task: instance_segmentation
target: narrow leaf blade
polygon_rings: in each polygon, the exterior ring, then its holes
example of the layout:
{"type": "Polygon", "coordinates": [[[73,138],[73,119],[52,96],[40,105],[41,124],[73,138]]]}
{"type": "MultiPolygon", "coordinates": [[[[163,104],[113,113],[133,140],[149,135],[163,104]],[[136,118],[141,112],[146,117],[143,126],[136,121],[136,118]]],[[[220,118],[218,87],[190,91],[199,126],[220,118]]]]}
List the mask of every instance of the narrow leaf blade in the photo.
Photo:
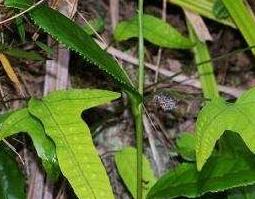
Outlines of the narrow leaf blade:
{"type": "Polygon", "coordinates": [[[8,48],[5,48],[3,52],[6,54],[7,54],[13,57],[23,59],[35,61],[41,61],[45,59],[41,56],[41,55],[34,51],[26,51],[22,49],[16,48],[12,48],[6,47],[8,48]]]}
{"type": "MultiPolygon", "coordinates": [[[[160,19],[150,15],[143,15],[143,20],[144,28],[143,30],[144,38],[154,44],[162,47],[169,48],[173,48],[182,49],[189,48],[193,47],[195,43],[183,36],[169,24],[165,22],[160,19]]],[[[136,16],[131,19],[132,20],[122,22],[118,24],[114,33],[114,36],[116,40],[121,41],[129,39],[134,37],[138,38],[138,17],[136,16]]]]}
{"type": "MultiPolygon", "coordinates": [[[[217,83],[214,74],[213,66],[212,62],[208,62],[208,63],[198,65],[197,68],[202,88],[203,92],[205,98],[210,99],[217,97],[219,97],[219,91],[218,93],[217,83]]],[[[197,45],[193,47],[193,51],[195,56],[195,60],[196,64],[198,64],[208,60],[212,60],[206,43],[199,40],[191,24],[189,23],[188,22],[188,26],[190,37],[192,41],[197,43],[197,45]]]]}
{"type": "Polygon", "coordinates": [[[22,10],[28,9],[32,4],[33,6],[33,1],[31,0],[7,0],[4,2],[5,6],[10,7],[16,8],[19,9],[24,9],[22,10]]]}
{"type": "Polygon", "coordinates": [[[79,26],[65,16],[54,10],[45,6],[41,6],[31,11],[31,16],[35,23],[38,25],[67,47],[75,51],[85,58],[88,61],[97,66],[108,74],[116,81],[127,91],[134,94],[138,100],[142,100],[136,89],[132,86],[128,77],[126,73],[112,57],[97,45],[93,39],[79,26]]]}

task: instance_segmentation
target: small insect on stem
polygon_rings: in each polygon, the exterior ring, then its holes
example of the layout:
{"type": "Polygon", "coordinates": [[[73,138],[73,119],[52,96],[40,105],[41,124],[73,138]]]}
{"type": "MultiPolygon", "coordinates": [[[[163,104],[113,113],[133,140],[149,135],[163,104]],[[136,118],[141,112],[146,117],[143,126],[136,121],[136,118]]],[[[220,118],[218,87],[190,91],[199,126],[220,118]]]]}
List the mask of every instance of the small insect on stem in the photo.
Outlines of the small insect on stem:
{"type": "Polygon", "coordinates": [[[158,105],[163,111],[167,112],[168,111],[174,110],[176,107],[177,102],[172,97],[165,93],[162,92],[154,96],[153,100],[157,106],[158,105]]]}

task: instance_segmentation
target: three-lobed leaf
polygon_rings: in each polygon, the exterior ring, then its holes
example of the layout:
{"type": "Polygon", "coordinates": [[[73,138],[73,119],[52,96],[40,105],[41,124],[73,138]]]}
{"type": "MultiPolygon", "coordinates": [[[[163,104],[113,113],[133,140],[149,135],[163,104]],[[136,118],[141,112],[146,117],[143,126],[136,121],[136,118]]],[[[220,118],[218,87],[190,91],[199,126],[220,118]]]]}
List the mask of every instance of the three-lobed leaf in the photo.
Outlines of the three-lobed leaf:
{"type": "MultiPolygon", "coordinates": [[[[152,43],[161,47],[182,49],[189,48],[193,47],[195,45],[190,39],[183,36],[174,28],[169,24],[165,22],[160,19],[150,15],[143,15],[143,31],[144,39],[145,39],[152,43]]],[[[114,34],[114,38],[118,41],[129,40],[127,39],[133,38],[137,38],[139,33],[138,28],[138,17],[136,16],[131,19],[127,21],[124,21],[118,24],[115,30],[114,34]]]]}
{"type": "MultiPolygon", "coordinates": [[[[137,152],[136,148],[128,147],[116,153],[115,157],[115,161],[117,166],[118,171],[125,184],[132,195],[134,199],[135,198],[137,197],[137,180],[135,176],[137,175],[137,169],[136,160],[137,162],[136,156],[137,152]]],[[[154,185],[156,181],[156,177],[155,177],[152,169],[148,160],[144,155],[143,157],[143,198],[146,198],[146,196],[150,188],[154,185]]]]}
{"type": "Polygon", "coordinates": [[[225,143],[228,142],[227,146],[232,146],[236,145],[238,149],[230,150],[226,147],[219,150],[215,150],[213,154],[200,172],[197,169],[195,163],[183,163],[175,168],[168,171],[165,175],[160,178],[156,184],[152,187],[147,196],[147,199],[159,199],[183,197],[195,198],[210,192],[218,192],[228,190],[239,187],[255,184],[255,156],[250,152],[242,141],[240,137],[232,133],[227,133],[219,140],[223,147],[225,143]]]}
{"type": "Polygon", "coordinates": [[[40,119],[44,126],[46,134],[53,140],[56,146],[56,152],[60,168],[64,176],[67,178],[79,199],[85,199],[89,198],[93,199],[102,198],[112,199],[114,198],[108,177],[96,150],[88,127],[81,117],[82,111],[101,104],[109,102],[121,96],[114,92],[98,90],[91,90],[87,89],[83,90],[78,90],[58,91],[53,93],[45,97],[41,100],[32,99],[29,103],[29,112],[39,119],[40,119]]]}
{"type": "Polygon", "coordinates": [[[27,51],[17,48],[11,48],[7,47],[9,48],[5,48],[2,52],[13,57],[15,57],[21,59],[36,61],[41,61],[45,59],[39,54],[34,51],[27,51]]]}
{"type": "Polygon", "coordinates": [[[19,132],[27,132],[31,137],[38,154],[43,161],[43,165],[50,175],[56,179],[58,172],[54,169],[58,168],[57,159],[58,158],[60,167],[64,175],[70,182],[75,192],[80,199],[87,198],[113,198],[110,184],[104,168],[96,151],[88,128],[81,118],[81,112],[86,109],[108,102],[121,96],[117,93],[106,91],[85,89],[87,90],[79,90],[59,91],[51,94],[40,100],[31,99],[29,103],[29,107],[17,111],[4,114],[0,119],[1,126],[0,131],[0,140],[19,132]],[[50,136],[51,140],[46,136],[45,132],[50,136]],[[56,154],[55,152],[55,144],[56,146],[56,154]]]}
{"type": "Polygon", "coordinates": [[[216,142],[225,131],[228,130],[239,133],[242,138],[252,152],[255,152],[255,143],[254,139],[255,131],[255,122],[252,120],[255,116],[255,88],[248,91],[241,96],[235,103],[228,103],[220,98],[214,99],[204,107],[200,113],[199,112],[198,119],[196,125],[196,135],[197,143],[196,150],[197,166],[198,170],[202,170],[201,169],[212,152],[216,142]]]}

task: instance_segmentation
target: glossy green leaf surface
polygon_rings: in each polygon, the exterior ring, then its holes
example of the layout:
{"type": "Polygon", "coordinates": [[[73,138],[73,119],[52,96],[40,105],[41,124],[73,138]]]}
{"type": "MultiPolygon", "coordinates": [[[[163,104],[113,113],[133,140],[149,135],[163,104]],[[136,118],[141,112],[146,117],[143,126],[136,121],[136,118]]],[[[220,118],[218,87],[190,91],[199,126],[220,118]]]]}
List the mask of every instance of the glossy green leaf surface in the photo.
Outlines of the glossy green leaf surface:
{"type": "Polygon", "coordinates": [[[203,61],[211,60],[211,58],[206,42],[199,41],[199,40],[191,24],[189,22],[188,24],[189,34],[192,41],[197,43],[197,45],[193,47],[193,50],[196,64],[198,64],[197,67],[198,72],[200,81],[202,88],[204,97],[207,99],[211,99],[219,96],[219,93],[216,80],[214,74],[214,70],[212,62],[210,62],[203,64],[199,64],[200,63],[205,62],[203,61]]]}
{"type": "Polygon", "coordinates": [[[200,171],[201,169],[212,152],[216,142],[224,132],[224,131],[228,130],[239,133],[242,138],[252,152],[255,152],[255,140],[253,139],[255,134],[255,124],[252,118],[255,118],[255,88],[248,91],[242,95],[235,103],[226,103],[223,99],[219,98],[213,100],[204,107],[199,114],[196,125],[196,133],[197,143],[196,150],[197,166],[200,171]]]}
{"type": "MultiPolygon", "coordinates": [[[[60,42],[64,44],[68,48],[78,53],[88,61],[95,65],[112,77],[126,92],[130,94],[138,101],[142,100],[140,95],[137,90],[133,86],[130,81],[128,76],[123,68],[119,65],[115,59],[111,57],[108,53],[98,46],[91,36],[86,33],[80,26],[68,18],[57,11],[46,6],[40,5],[33,9],[29,12],[32,19],[37,25],[60,42]]],[[[6,0],[5,5],[9,7],[14,7],[22,9],[28,4],[31,3],[29,0],[6,0]]]]}
{"type": "Polygon", "coordinates": [[[94,146],[90,132],[88,127],[81,117],[82,111],[101,104],[109,102],[121,96],[116,93],[108,91],[86,89],[82,90],[78,90],[61,91],[57,91],[45,97],[41,100],[32,99],[29,103],[29,112],[42,121],[46,133],[55,142],[57,156],[61,171],[71,185],[79,199],[94,199],[103,198],[112,199],[114,198],[109,181],[108,177],[102,163],[94,146]]]}
{"type": "Polygon", "coordinates": [[[0,198],[3,199],[24,199],[26,198],[25,191],[25,180],[14,158],[11,157],[3,147],[0,147],[0,198]]]}
{"type": "MultiPolygon", "coordinates": [[[[144,39],[145,39],[154,44],[161,47],[170,48],[182,49],[189,48],[193,47],[195,44],[190,39],[183,36],[174,28],[169,24],[165,22],[160,19],[150,15],[144,15],[143,18],[144,29],[143,30],[144,39]]],[[[128,21],[124,21],[118,24],[115,30],[114,34],[114,38],[118,41],[122,41],[127,40],[131,38],[137,38],[138,36],[138,17],[136,16],[134,17],[128,21]]]]}
{"type": "MultiPolygon", "coordinates": [[[[203,195],[209,192],[218,192],[235,188],[236,187],[251,185],[255,183],[255,157],[252,153],[245,149],[237,151],[233,153],[229,150],[224,152],[220,151],[215,151],[214,155],[210,158],[201,171],[202,172],[198,172],[195,163],[184,163],[180,165],[175,168],[170,170],[163,176],[159,180],[151,189],[148,194],[147,199],[159,199],[183,197],[195,198],[203,195]]],[[[238,144],[242,146],[246,147],[240,138],[238,144]]],[[[224,142],[225,137],[224,135],[223,142],[224,142]]]]}
{"type": "MultiPolygon", "coordinates": [[[[117,166],[118,171],[125,184],[132,195],[134,199],[135,198],[137,197],[137,181],[135,177],[137,175],[137,171],[136,160],[137,162],[136,155],[136,149],[131,147],[128,147],[116,153],[115,157],[115,161],[117,166]]],[[[155,184],[156,180],[156,178],[150,165],[150,163],[144,155],[143,157],[143,182],[144,180],[143,189],[143,198],[146,198],[146,196],[150,188],[155,184]]]]}
{"type": "Polygon", "coordinates": [[[43,127],[38,119],[29,114],[28,110],[26,108],[7,114],[9,115],[5,119],[1,124],[0,133],[0,140],[1,140],[12,135],[22,132],[28,133],[28,134],[31,138],[38,155],[42,160],[43,165],[46,171],[52,179],[57,179],[59,172],[58,165],[56,157],[55,147],[53,143],[46,135],[44,131],[43,127]]]}
{"type": "MultiPolygon", "coordinates": [[[[234,4],[232,0],[222,0],[223,3],[227,9],[238,28],[241,32],[246,41],[249,46],[254,46],[255,44],[255,34],[254,36],[255,28],[255,19],[254,15],[246,6],[243,0],[235,0],[234,4]]],[[[255,55],[255,49],[252,49],[253,54],[255,55]]]]}
{"type": "Polygon", "coordinates": [[[188,161],[195,161],[196,157],[195,158],[196,154],[195,155],[196,140],[194,134],[190,133],[183,133],[177,138],[176,143],[177,152],[182,156],[182,158],[188,161]]]}

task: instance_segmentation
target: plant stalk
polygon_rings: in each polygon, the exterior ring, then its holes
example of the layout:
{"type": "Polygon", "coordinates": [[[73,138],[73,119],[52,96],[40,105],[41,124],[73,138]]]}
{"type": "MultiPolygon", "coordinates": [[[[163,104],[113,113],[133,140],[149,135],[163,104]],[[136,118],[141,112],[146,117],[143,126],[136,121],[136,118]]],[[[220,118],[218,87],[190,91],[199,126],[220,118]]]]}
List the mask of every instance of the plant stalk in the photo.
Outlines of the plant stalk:
{"type": "MultiPolygon", "coordinates": [[[[142,177],[143,170],[142,172],[143,165],[142,161],[143,147],[143,103],[141,103],[137,105],[137,113],[135,117],[136,129],[136,134],[137,154],[137,199],[142,199],[143,197],[142,184],[142,177]]],[[[139,36],[139,73],[138,84],[139,82],[138,88],[139,92],[143,97],[144,83],[144,48],[143,27],[143,0],[139,0],[138,3],[138,16],[139,36]]]]}
{"type": "Polygon", "coordinates": [[[136,129],[136,136],[137,154],[137,192],[137,199],[141,199],[143,198],[142,193],[142,177],[143,179],[142,172],[143,174],[142,167],[143,167],[142,163],[143,145],[143,118],[142,120],[143,114],[143,108],[142,104],[139,104],[137,107],[136,111],[137,113],[135,117],[136,129]]]}

